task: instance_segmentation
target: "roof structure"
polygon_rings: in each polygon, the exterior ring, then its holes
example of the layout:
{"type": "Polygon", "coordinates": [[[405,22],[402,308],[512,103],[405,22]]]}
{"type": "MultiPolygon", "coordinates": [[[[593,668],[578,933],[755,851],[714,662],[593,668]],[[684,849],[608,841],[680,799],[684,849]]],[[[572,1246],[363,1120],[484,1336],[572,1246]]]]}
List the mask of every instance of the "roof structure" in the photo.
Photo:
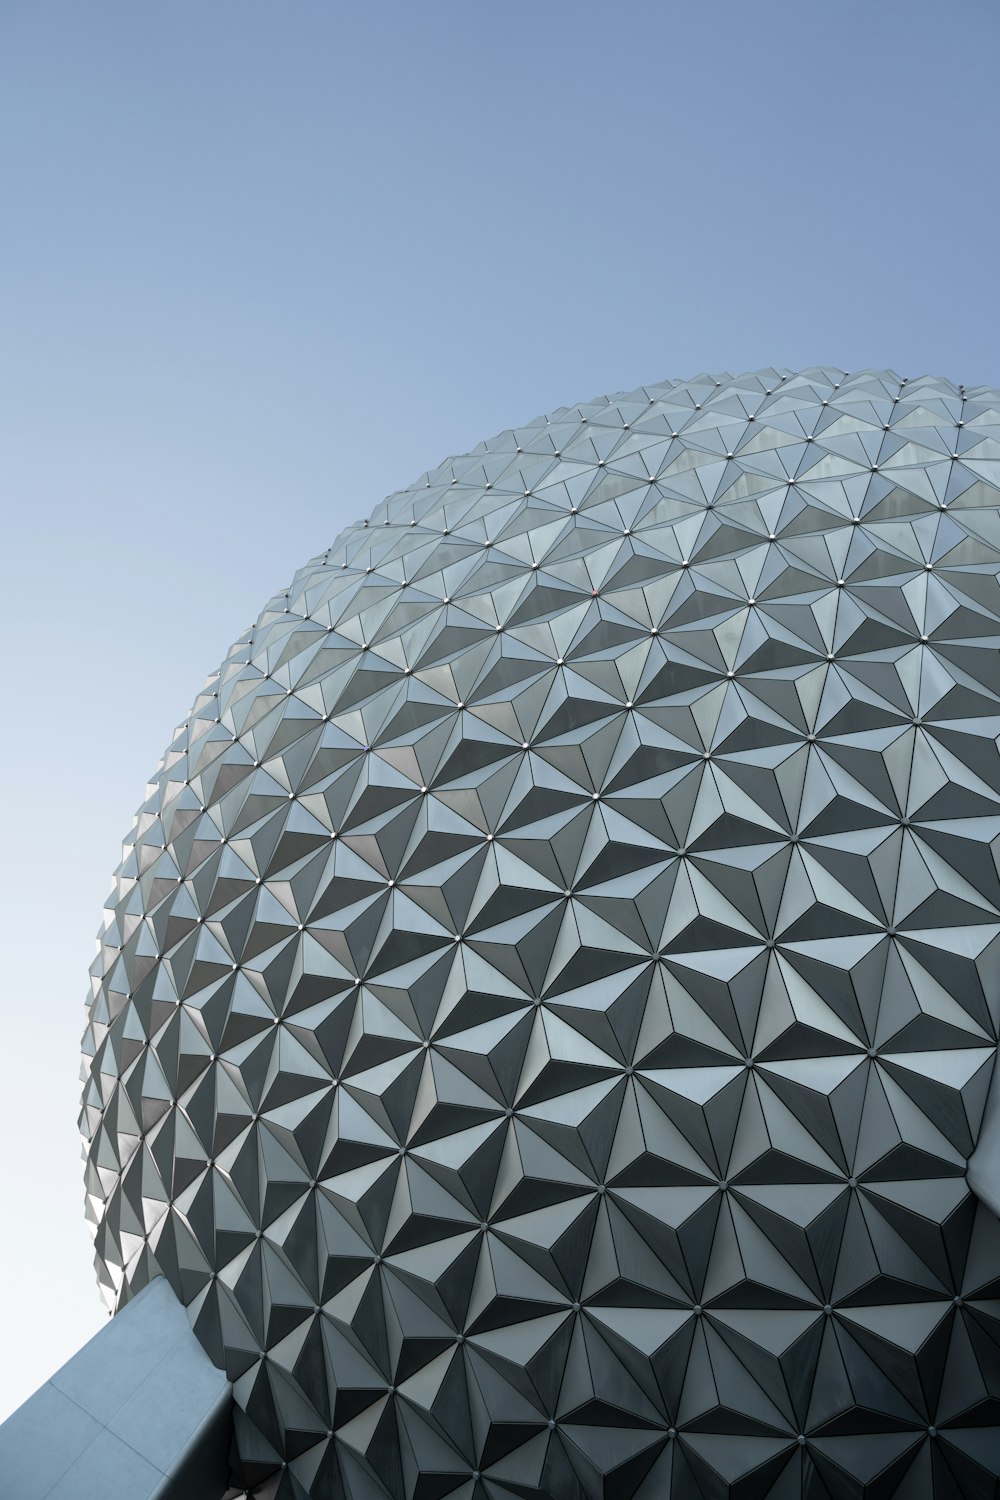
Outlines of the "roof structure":
{"type": "Polygon", "coordinates": [[[148,790],[108,900],[85,1039],[87,1195],[103,1289],[117,1306],[162,1271],[207,1350],[234,1383],[245,1460],[284,1497],[348,1500],[604,1500],[996,1496],[1000,1465],[1000,1223],[965,1180],[995,1064],[1000,989],[1000,392],[819,367],[666,383],[564,409],[500,435],[388,498],[273,598],[201,692],[148,790]]]}

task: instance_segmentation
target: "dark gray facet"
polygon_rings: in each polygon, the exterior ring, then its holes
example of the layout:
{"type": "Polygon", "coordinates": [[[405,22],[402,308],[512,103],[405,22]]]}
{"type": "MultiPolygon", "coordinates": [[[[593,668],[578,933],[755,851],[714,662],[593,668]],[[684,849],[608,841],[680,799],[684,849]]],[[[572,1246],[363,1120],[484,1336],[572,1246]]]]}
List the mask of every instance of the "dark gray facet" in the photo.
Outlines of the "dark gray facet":
{"type": "MultiPolygon", "coordinates": [[[[818,369],[670,382],[564,409],[502,434],[393,495],[295,576],[212,675],[164,757],[125,848],[104,919],[86,1039],[87,1192],[102,1287],[116,1307],[162,1272],[178,1294],[205,1349],[233,1383],[243,1463],[280,1497],[350,1500],[605,1500],[996,1496],[1000,1470],[1000,1230],[994,1197],[967,1179],[995,1066],[1000,990],[1000,392],[935,379],[818,369]]],[[[971,1181],[996,1184],[997,1156],[980,1150],[971,1181]]]]}
{"type": "Polygon", "coordinates": [[[976,1146],[968,1161],[967,1180],[971,1190],[995,1215],[1000,1216],[1000,1069],[994,1067],[989,1091],[976,1146]]]}
{"type": "Polygon", "coordinates": [[[227,1487],[232,1427],[231,1385],[203,1352],[174,1293],[161,1277],[148,1285],[0,1427],[0,1493],[17,1500],[221,1500],[227,1487]]]}

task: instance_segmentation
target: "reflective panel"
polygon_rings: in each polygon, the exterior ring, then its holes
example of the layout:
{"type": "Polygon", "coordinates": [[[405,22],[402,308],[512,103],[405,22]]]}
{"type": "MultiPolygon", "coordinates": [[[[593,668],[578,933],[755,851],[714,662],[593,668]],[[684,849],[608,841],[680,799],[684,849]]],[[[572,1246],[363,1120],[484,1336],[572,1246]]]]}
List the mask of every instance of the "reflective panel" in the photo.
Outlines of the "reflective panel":
{"type": "Polygon", "coordinates": [[[560,410],[497,437],[388,498],[274,597],[199,695],[157,770],[114,879],[93,974],[82,1123],[99,1278],[115,1306],[163,1271],[209,1353],[235,1384],[244,1456],[263,1474],[284,1459],[279,1496],[435,1500],[446,1494],[560,1500],[993,1495],[1000,1470],[1000,1224],[965,1181],[993,1073],[1000,999],[1000,393],[933,379],[818,369],[670,382],[560,410]]]}

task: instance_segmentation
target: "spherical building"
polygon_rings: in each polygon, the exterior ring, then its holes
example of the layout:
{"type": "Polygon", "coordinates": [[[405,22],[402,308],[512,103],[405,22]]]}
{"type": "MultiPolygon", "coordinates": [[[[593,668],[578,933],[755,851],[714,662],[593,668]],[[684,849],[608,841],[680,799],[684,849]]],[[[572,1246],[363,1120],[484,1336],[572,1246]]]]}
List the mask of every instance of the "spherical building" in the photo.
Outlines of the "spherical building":
{"type": "Polygon", "coordinates": [[[295,576],[212,675],[166,753],[127,843],[105,916],[86,1037],[87,1190],[101,1282],[114,1306],[162,1273],[234,1388],[244,1460],[279,1496],[351,1500],[558,1500],[995,1495],[1000,1468],[1000,1222],[966,1179],[991,1085],[1000,1002],[1000,392],[937,380],[815,369],[667,383],[575,406],[502,434],[393,495],[295,576]]]}

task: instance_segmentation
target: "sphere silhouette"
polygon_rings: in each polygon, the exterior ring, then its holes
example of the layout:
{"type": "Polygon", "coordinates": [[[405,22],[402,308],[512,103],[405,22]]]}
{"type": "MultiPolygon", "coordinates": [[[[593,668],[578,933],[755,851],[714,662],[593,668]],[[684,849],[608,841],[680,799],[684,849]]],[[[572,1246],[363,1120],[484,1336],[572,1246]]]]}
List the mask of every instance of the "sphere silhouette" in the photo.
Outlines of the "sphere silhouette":
{"type": "Polygon", "coordinates": [[[1000,1470],[1000,1223],[966,1183],[995,1059],[1000,992],[1000,392],[935,379],[817,369],[667,382],[565,408],[505,432],[392,495],[278,592],[210,678],[166,753],[127,842],[104,917],[84,1048],[87,1200],[104,1294],[117,1307],[156,1275],[168,1277],[204,1346],[233,1382],[244,1462],[283,1496],[436,1500],[444,1494],[570,1500],[719,1496],[985,1495],[1000,1470]]]}

